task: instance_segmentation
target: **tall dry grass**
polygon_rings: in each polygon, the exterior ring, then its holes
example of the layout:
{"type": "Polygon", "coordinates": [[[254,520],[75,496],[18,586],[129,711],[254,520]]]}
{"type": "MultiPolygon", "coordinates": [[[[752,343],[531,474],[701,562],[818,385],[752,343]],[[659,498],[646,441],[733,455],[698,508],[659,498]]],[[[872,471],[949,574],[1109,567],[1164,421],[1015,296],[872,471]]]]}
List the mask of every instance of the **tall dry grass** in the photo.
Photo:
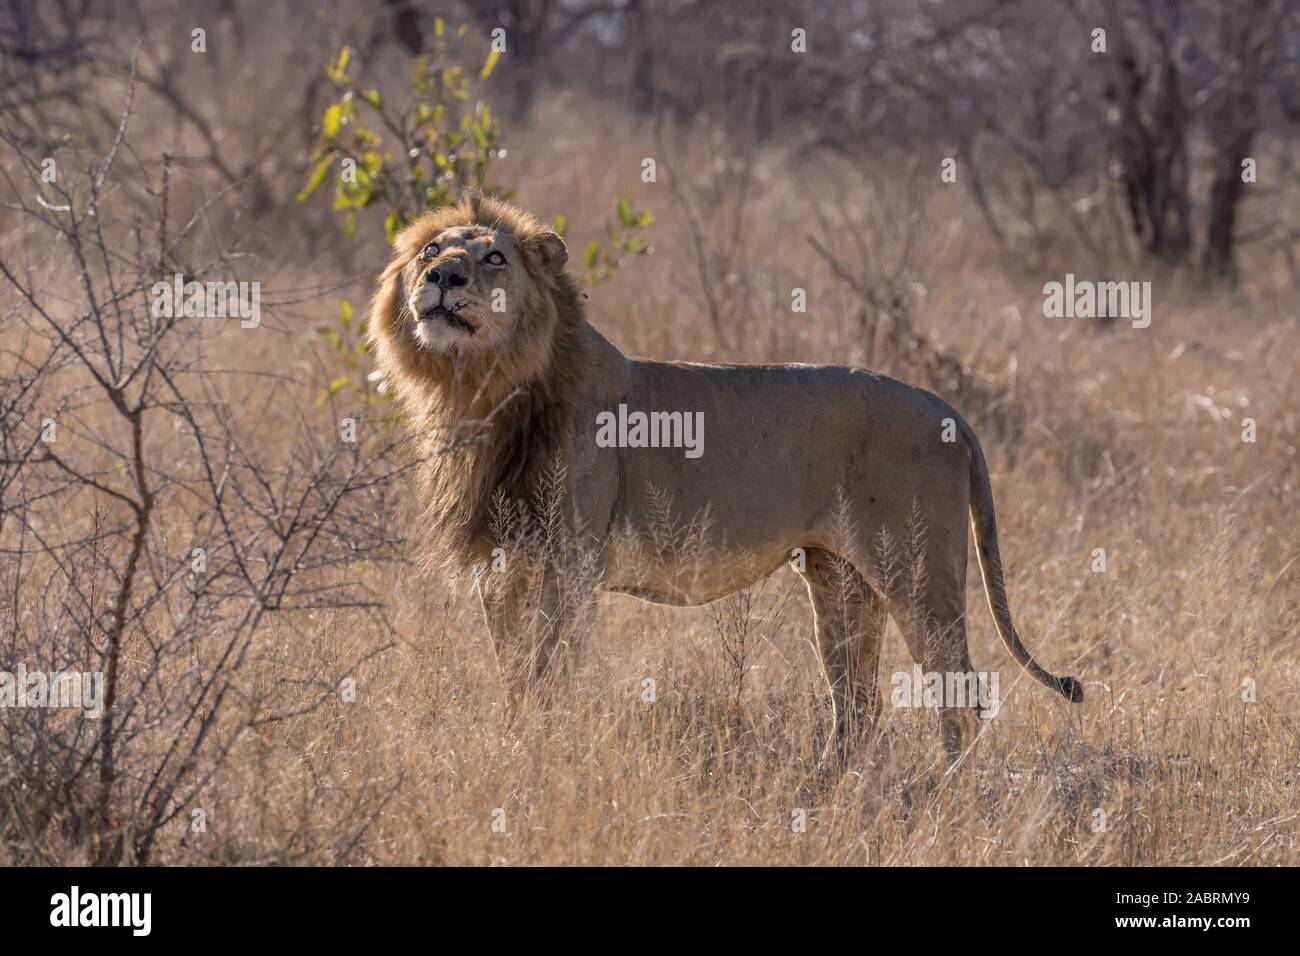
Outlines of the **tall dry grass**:
{"type": "MultiPolygon", "coordinates": [[[[315,700],[320,681],[357,659],[355,702],[336,695],[299,716],[253,725],[194,803],[208,813],[205,833],[178,823],[159,843],[157,863],[477,864],[843,864],[924,865],[1298,864],[1300,807],[1300,528],[1294,516],[1300,417],[1294,402],[1300,343],[1291,282],[1265,245],[1243,250],[1243,285],[1235,292],[1201,290],[1172,275],[1149,275],[1120,249],[1103,259],[1061,234],[1005,253],[989,242],[972,207],[926,167],[882,158],[876,167],[771,151],[757,155],[734,260],[701,270],[685,210],[664,184],[639,183],[640,160],[664,144],[588,103],[554,102],[513,138],[499,176],[520,186],[519,202],[543,216],[566,213],[576,249],[595,233],[615,192],[654,210],[653,251],[592,292],[590,320],[627,352],[669,359],[873,363],[943,391],[945,377],[900,346],[874,348],[864,330],[905,322],[971,377],[964,412],[979,425],[991,465],[1011,604],[1029,647],[1051,668],[1083,679],[1088,701],[1076,709],[1019,675],[998,642],[974,573],[967,589],[974,666],[1002,673],[1002,707],[956,772],[946,773],[933,711],[887,708],[883,744],[860,750],[843,774],[827,775],[816,762],[831,714],[801,583],[788,569],[721,608],[671,609],[605,595],[578,674],[548,705],[526,707],[513,721],[469,580],[357,563],[348,573],[387,605],[392,635],[359,613],[316,611],[281,618],[258,636],[252,680],[284,710],[315,700]],[[1065,274],[1155,281],[1154,320],[1148,330],[1042,318],[1042,284],[1065,274]],[[806,240],[811,235],[839,260],[897,293],[888,303],[865,304],[806,240]],[[704,317],[702,280],[724,308],[731,342],[719,342],[704,317]],[[807,289],[808,313],[790,312],[791,288],[807,289]],[[1241,441],[1242,418],[1257,420],[1258,442],[1241,441]],[[1091,571],[1094,548],[1106,549],[1107,573],[1091,571]]],[[[249,372],[278,370],[318,384],[328,362],[310,345],[311,329],[335,304],[327,296],[269,310],[262,330],[221,335],[222,364],[249,372]]],[[[303,427],[334,428],[329,409],[304,411],[315,395],[245,376],[221,382],[268,448],[293,445],[303,427]]],[[[264,283],[284,289],[329,285],[338,275],[273,241],[262,245],[264,283]]],[[[715,142],[674,141],[673,167],[698,184],[729,160],[715,142]]],[[[360,302],[387,255],[374,230],[350,255],[359,275],[339,293],[360,302]]],[[[44,835],[41,857],[75,864],[86,851],[73,835],[44,835]]],[[[885,680],[913,664],[891,624],[880,663],[885,680]]],[[[17,627],[33,627],[34,575],[15,608],[17,627]]],[[[413,526],[406,554],[417,557],[422,533],[413,526]]]]}

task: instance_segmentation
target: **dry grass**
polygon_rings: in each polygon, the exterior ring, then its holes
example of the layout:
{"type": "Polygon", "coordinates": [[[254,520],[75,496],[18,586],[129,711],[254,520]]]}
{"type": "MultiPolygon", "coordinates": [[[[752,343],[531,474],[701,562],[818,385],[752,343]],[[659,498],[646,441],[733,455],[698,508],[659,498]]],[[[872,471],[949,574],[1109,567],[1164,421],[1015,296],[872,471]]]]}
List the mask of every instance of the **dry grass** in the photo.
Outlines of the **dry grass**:
{"type": "MultiPolygon", "coordinates": [[[[1034,249],[1035,262],[1002,255],[983,238],[976,215],[935,179],[921,186],[920,248],[907,276],[914,326],[1004,398],[1016,424],[1001,434],[981,408],[963,408],[986,436],[1013,609],[1028,644],[1051,669],[1083,678],[1088,702],[1074,709],[1019,675],[998,643],[974,574],[968,588],[974,666],[1002,672],[1003,707],[956,773],[945,774],[934,713],[887,708],[886,745],[860,751],[842,776],[818,772],[815,758],[830,717],[806,600],[795,574],[781,570],[753,598],[718,609],[668,609],[606,596],[579,674],[552,703],[508,721],[491,648],[468,582],[358,564],[351,572],[390,607],[392,636],[355,612],[306,612],[260,633],[253,677],[284,709],[391,639],[397,645],[356,669],[356,702],[333,698],[305,715],[253,727],[196,802],[209,816],[205,834],[176,825],[159,844],[158,863],[214,863],[1108,865],[1113,864],[1299,864],[1300,777],[1300,539],[1294,509],[1300,418],[1294,400],[1300,345],[1293,290],[1263,247],[1245,249],[1242,288],[1207,294],[1123,260],[1096,262],[1063,244],[1034,249]],[[1085,321],[1041,318],[1041,284],[1070,272],[1156,280],[1152,328],[1100,330],[1085,321]],[[1258,422],[1258,443],[1240,441],[1244,416],[1258,422]],[[1106,549],[1108,573],[1091,573],[1092,549],[1106,549]],[[1244,679],[1257,686],[1257,702],[1242,702],[1244,679]],[[744,653],[734,654],[737,628],[748,628],[744,653]]],[[[705,325],[684,221],[665,187],[638,183],[639,160],[656,149],[650,133],[579,121],[583,110],[559,103],[513,140],[500,178],[520,183],[520,202],[543,216],[566,213],[578,249],[607,213],[604,197],[620,192],[655,210],[654,251],[591,294],[590,319],[626,351],[664,358],[864,362],[861,308],[804,238],[813,233],[854,262],[854,239],[838,210],[866,222],[861,231],[877,254],[901,247],[908,225],[872,200],[858,170],[768,154],[761,156],[743,230],[744,261],[716,285],[735,327],[729,354],[705,325]],[[789,289],[808,289],[808,314],[789,312],[789,289]]],[[[288,368],[318,382],[305,341],[325,301],[271,312],[259,333],[224,335],[222,364],[247,369],[288,368]]],[[[332,280],[292,258],[268,265],[267,286],[293,288],[332,280]]],[[[267,447],[295,441],[296,416],[272,411],[256,427],[267,447]]],[[[885,676],[912,666],[892,624],[881,661],[885,676]]],[[[354,262],[377,273],[386,253],[364,229],[354,262]]],[[[44,846],[45,858],[77,863],[82,852],[74,838],[44,846]]],[[[247,378],[237,386],[248,415],[270,394],[247,378]]],[[[674,165],[704,175],[710,156],[682,147],[674,165]]],[[[894,374],[924,376],[897,357],[894,374]]],[[[20,601],[18,627],[36,625],[20,601]]]]}

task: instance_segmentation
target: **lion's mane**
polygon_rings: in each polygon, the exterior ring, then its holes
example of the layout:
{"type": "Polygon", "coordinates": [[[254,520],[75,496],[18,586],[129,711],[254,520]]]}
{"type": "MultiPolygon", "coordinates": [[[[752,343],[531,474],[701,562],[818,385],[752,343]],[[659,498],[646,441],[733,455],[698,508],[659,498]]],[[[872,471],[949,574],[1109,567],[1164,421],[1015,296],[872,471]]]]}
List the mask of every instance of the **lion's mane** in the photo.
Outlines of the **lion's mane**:
{"type": "Polygon", "coordinates": [[[508,502],[517,516],[532,515],[546,470],[561,456],[585,362],[578,333],[585,318],[582,293],[568,271],[547,268],[536,241],[553,232],[532,216],[505,201],[473,193],[456,205],[431,211],[407,227],[396,240],[394,258],[382,275],[370,312],[369,335],[378,368],[397,393],[420,457],[418,471],[421,496],[432,532],[431,557],[443,563],[468,564],[486,557],[493,545],[492,518],[496,500],[508,502]],[[427,243],[446,228],[474,224],[511,232],[521,248],[529,283],[507,347],[492,355],[476,358],[430,352],[418,346],[407,298],[414,271],[407,269],[427,243]]]}

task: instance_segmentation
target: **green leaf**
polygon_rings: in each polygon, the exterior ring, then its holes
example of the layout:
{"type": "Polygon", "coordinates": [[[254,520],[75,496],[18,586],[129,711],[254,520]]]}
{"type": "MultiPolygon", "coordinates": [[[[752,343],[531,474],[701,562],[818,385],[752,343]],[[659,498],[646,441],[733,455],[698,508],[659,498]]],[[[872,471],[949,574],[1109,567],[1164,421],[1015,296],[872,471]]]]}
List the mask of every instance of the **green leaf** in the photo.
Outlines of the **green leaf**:
{"type": "Polygon", "coordinates": [[[385,233],[390,244],[394,242],[402,229],[405,225],[405,218],[399,209],[393,209],[386,217],[384,223],[385,233]]]}
{"type": "Polygon", "coordinates": [[[586,265],[590,269],[595,268],[599,259],[600,249],[600,245],[598,241],[593,240],[586,246],[584,257],[586,265]]]}
{"type": "Polygon", "coordinates": [[[490,52],[480,73],[480,80],[485,80],[490,77],[498,62],[501,54],[495,49],[490,52]]]}
{"type": "Polygon", "coordinates": [[[365,93],[363,97],[368,104],[377,109],[381,107],[381,96],[378,89],[372,89],[365,93]]]}
{"type": "Polygon", "coordinates": [[[354,313],[354,309],[350,302],[343,300],[340,309],[341,313],[340,318],[342,324],[345,328],[350,330],[352,320],[354,313]]]}
{"type": "Polygon", "coordinates": [[[338,351],[343,351],[345,347],[343,342],[337,331],[328,326],[322,325],[317,328],[317,333],[335,349],[338,351]]]}
{"type": "Polygon", "coordinates": [[[350,59],[350,47],[346,45],[341,48],[339,56],[335,64],[328,66],[326,72],[330,79],[337,84],[342,85],[346,84],[347,80],[346,69],[350,59]]]}
{"type": "Polygon", "coordinates": [[[553,227],[555,231],[561,238],[565,238],[567,233],[567,218],[562,214],[554,216],[553,227]]]}
{"type": "Polygon", "coordinates": [[[334,153],[332,152],[320,161],[313,171],[307,183],[297,196],[297,201],[305,201],[319,188],[329,173],[334,159],[334,153]]]}
{"type": "Polygon", "coordinates": [[[322,407],[329,399],[329,398],[347,386],[350,382],[350,376],[344,375],[332,378],[327,387],[319,393],[315,401],[316,407],[322,407]]]}
{"type": "Polygon", "coordinates": [[[630,205],[626,199],[619,196],[616,200],[616,210],[620,221],[625,228],[633,228],[636,224],[637,220],[632,211],[630,205]]]}
{"type": "Polygon", "coordinates": [[[322,126],[322,136],[331,141],[336,138],[340,129],[343,113],[343,106],[341,102],[331,106],[324,115],[322,126]]]}

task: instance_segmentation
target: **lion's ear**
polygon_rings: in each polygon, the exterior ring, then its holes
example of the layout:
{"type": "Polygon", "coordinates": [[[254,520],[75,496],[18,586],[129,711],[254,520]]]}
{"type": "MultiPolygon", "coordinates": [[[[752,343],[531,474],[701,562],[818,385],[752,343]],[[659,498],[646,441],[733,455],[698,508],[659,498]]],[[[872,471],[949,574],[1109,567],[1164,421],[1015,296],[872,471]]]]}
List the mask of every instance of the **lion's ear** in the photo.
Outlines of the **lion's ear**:
{"type": "Polygon", "coordinates": [[[567,248],[562,238],[554,231],[544,231],[528,238],[523,244],[527,253],[533,257],[543,270],[552,275],[557,275],[562,272],[567,262],[567,248]]]}

